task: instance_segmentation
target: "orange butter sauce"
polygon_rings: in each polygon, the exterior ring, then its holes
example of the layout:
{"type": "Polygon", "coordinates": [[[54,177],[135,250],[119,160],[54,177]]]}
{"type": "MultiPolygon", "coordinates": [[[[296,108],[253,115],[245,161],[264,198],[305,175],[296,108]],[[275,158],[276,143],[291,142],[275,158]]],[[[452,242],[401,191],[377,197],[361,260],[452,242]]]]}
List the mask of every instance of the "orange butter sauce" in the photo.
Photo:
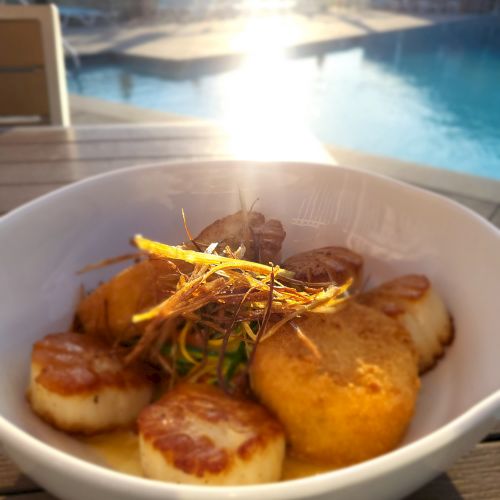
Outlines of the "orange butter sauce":
{"type": "MultiPolygon", "coordinates": [[[[80,438],[81,441],[87,445],[111,468],[117,471],[137,476],[144,477],[140,463],[139,456],[139,444],[137,434],[131,431],[121,431],[119,432],[107,433],[90,437],[80,438]]],[[[287,456],[284,463],[283,474],[282,480],[292,479],[310,476],[331,470],[331,468],[306,462],[287,456]]]]}

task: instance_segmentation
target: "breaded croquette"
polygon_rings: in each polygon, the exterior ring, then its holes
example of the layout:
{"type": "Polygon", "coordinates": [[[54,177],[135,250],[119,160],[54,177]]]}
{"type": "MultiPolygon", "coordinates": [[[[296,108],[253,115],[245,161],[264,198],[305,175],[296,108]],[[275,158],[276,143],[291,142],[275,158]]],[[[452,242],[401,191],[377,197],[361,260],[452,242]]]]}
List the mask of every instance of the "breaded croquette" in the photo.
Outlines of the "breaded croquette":
{"type": "Polygon", "coordinates": [[[413,414],[419,386],[417,367],[417,356],[409,334],[396,322],[378,311],[358,304],[351,300],[337,312],[329,314],[311,314],[295,320],[258,345],[250,371],[253,390],[259,399],[284,425],[291,454],[303,459],[336,467],[350,465],[379,455],[396,447],[404,435],[413,414]]]}

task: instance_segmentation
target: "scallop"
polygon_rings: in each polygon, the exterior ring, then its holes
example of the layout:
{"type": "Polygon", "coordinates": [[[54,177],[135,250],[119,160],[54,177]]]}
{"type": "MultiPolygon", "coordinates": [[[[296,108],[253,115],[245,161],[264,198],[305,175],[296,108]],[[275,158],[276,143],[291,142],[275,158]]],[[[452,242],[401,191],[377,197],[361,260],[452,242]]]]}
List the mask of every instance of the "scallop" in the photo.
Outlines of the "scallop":
{"type": "Polygon", "coordinates": [[[286,234],[280,221],[273,219],[266,220],[263,214],[254,211],[246,212],[240,211],[215,221],[205,228],[194,240],[197,244],[208,245],[214,242],[219,242],[219,248],[224,249],[227,245],[234,251],[238,249],[242,243],[245,247],[244,259],[268,264],[271,262],[275,264],[279,263],[281,259],[281,248],[286,234]]]}
{"type": "Polygon", "coordinates": [[[28,391],[28,398],[33,409],[40,417],[60,430],[76,433],[91,434],[128,426],[134,423],[139,413],[151,400],[154,385],[148,378],[143,365],[126,366],[120,356],[103,340],[93,336],[69,332],[50,334],[34,344],[32,353],[30,385],[28,391]]]}
{"type": "Polygon", "coordinates": [[[183,384],[169,392],[157,402],[142,411],[138,420],[141,463],[146,476],[155,479],[180,483],[215,485],[239,485],[270,482],[280,480],[285,450],[284,433],[280,423],[261,406],[253,402],[232,398],[213,386],[198,384],[183,384]]]}
{"type": "Polygon", "coordinates": [[[423,373],[431,369],[444,354],[446,346],[452,342],[454,334],[453,322],[442,299],[432,287],[427,277],[422,275],[405,275],[383,284],[359,296],[358,302],[376,309],[399,322],[410,334],[417,350],[419,357],[419,372],[423,373]]]}
{"type": "Polygon", "coordinates": [[[283,262],[283,267],[295,273],[294,278],[310,283],[331,282],[342,285],[349,279],[353,280],[351,288],[356,289],[359,285],[362,278],[363,264],[363,258],[358,254],[344,247],[330,246],[299,253],[290,257],[283,262]]]}

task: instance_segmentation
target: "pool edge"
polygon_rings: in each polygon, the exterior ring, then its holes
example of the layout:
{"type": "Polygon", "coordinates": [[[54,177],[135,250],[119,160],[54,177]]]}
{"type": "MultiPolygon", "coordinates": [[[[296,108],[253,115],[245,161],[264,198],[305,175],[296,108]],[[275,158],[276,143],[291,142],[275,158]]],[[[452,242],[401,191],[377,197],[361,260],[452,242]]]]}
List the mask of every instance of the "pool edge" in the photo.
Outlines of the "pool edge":
{"type": "Polygon", "coordinates": [[[439,167],[405,161],[390,157],[375,155],[333,145],[324,145],[338,164],[347,166],[352,168],[372,171],[426,188],[446,193],[450,193],[469,197],[486,202],[500,203],[500,180],[444,169],[439,167]]]}

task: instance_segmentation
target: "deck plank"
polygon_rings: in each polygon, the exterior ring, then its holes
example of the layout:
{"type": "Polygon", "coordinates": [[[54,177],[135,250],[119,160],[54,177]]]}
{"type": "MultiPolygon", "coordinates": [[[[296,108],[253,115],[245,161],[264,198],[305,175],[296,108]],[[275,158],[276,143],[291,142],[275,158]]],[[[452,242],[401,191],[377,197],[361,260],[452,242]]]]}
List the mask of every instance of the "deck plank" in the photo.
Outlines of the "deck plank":
{"type": "Polygon", "coordinates": [[[500,496],[500,442],[482,443],[454,465],[447,473],[440,476],[405,500],[498,500],[500,496]]]}
{"type": "Polygon", "coordinates": [[[13,500],[11,499],[20,500],[58,500],[54,496],[44,491],[35,491],[37,492],[32,492],[20,494],[10,495],[1,495],[0,500],[13,500]]]}
{"type": "Polygon", "coordinates": [[[0,213],[5,213],[13,209],[34,199],[50,192],[65,185],[67,183],[43,183],[39,184],[0,185],[0,213]]]}
{"type": "Polygon", "coordinates": [[[46,161],[19,163],[8,163],[0,164],[0,186],[8,186],[52,183],[56,184],[77,181],[95,175],[134,166],[157,164],[170,162],[220,160],[232,157],[227,154],[215,155],[211,153],[207,155],[192,155],[182,156],[178,154],[173,156],[165,155],[154,157],[142,156],[134,158],[100,160],[84,159],[55,162],[46,161]]]}
{"type": "Polygon", "coordinates": [[[75,128],[45,127],[19,128],[4,129],[0,130],[0,146],[10,146],[24,144],[59,144],[83,142],[122,141],[132,140],[137,141],[156,139],[192,137],[198,138],[211,137],[227,137],[228,133],[221,126],[214,126],[211,122],[191,121],[184,121],[161,124],[149,124],[145,125],[135,124],[123,124],[82,126],[75,128]]]}
{"type": "Polygon", "coordinates": [[[493,215],[497,207],[497,203],[489,201],[482,200],[469,196],[462,195],[458,194],[435,191],[469,208],[478,213],[484,217],[488,219],[493,215]]]}
{"type": "Polygon", "coordinates": [[[500,228],[500,205],[497,205],[495,210],[490,219],[490,220],[496,227],[500,228]]]}
{"type": "Polygon", "coordinates": [[[108,141],[73,143],[19,144],[2,147],[2,154],[0,158],[0,164],[23,163],[37,163],[42,160],[56,163],[71,160],[105,160],[139,158],[155,158],[197,156],[218,156],[228,152],[231,146],[221,139],[210,137],[192,138],[188,140],[174,139],[169,140],[161,139],[156,139],[140,141],[108,141]]]}
{"type": "Polygon", "coordinates": [[[4,453],[2,448],[0,446],[0,495],[10,494],[14,493],[35,491],[39,488],[31,479],[21,473],[17,467],[4,453]]]}

